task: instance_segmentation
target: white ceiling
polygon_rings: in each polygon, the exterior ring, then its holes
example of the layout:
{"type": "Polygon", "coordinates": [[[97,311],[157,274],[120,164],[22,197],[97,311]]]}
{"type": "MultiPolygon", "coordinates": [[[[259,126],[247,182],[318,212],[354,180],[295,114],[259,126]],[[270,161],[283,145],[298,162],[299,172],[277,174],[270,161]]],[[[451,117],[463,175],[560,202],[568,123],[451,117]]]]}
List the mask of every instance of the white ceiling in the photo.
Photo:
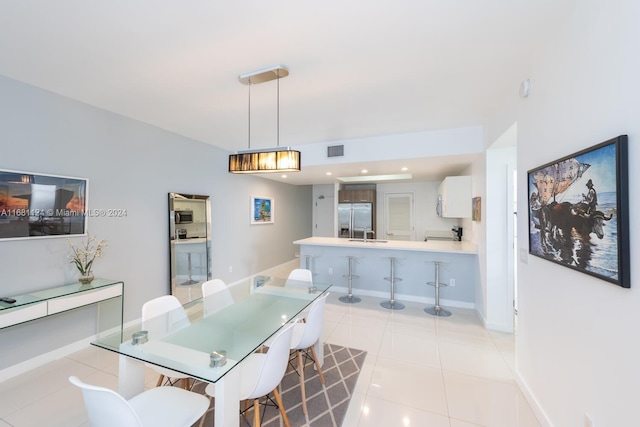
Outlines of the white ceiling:
{"type": "MultiPolygon", "coordinates": [[[[0,5],[0,74],[231,151],[248,149],[248,87],[238,82],[238,75],[282,63],[291,73],[280,81],[280,146],[287,146],[482,124],[507,94],[516,94],[533,58],[544,47],[575,0],[367,0],[284,1],[126,0],[98,1],[45,0],[17,1],[1,0],[0,5]]],[[[251,148],[276,146],[277,88],[275,81],[253,86],[251,93],[251,148]]],[[[426,171],[443,167],[443,160],[408,159],[416,176],[426,176],[426,171]]],[[[326,171],[314,167],[288,182],[303,184],[316,182],[326,171]]],[[[386,162],[366,168],[393,174],[402,162],[386,162]]],[[[365,165],[348,165],[350,171],[336,171],[330,181],[341,174],[361,169],[365,165]]],[[[449,159],[458,166],[469,159],[449,159]]]]}

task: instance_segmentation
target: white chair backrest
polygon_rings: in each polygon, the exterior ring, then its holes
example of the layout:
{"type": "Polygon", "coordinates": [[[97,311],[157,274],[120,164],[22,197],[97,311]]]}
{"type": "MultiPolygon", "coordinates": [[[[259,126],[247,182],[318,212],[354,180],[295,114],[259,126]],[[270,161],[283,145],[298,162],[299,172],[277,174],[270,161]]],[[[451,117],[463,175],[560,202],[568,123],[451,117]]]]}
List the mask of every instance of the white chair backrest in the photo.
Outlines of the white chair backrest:
{"type": "Polygon", "coordinates": [[[151,300],[142,305],[142,328],[150,332],[150,338],[164,335],[170,332],[178,330],[189,325],[190,321],[179,300],[174,295],[166,295],[151,300]]]}
{"type": "Polygon", "coordinates": [[[312,282],[312,273],[310,270],[306,269],[295,269],[290,272],[288,279],[293,280],[309,282],[312,282]]]}
{"type": "Polygon", "coordinates": [[[90,385],[83,382],[76,376],[72,376],[68,378],[72,384],[78,387],[82,390],[83,398],[89,420],[89,424],[93,427],[143,427],[138,417],[127,401],[119,394],[109,389],[101,387],[90,385]]]}
{"type": "Polygon", "coordinates": [[[212,279],[201,284],[202,293],[203,299],[210,295],[219,291],[224,290],[228,287],[223,280],[219,279],[212,279]]]}
{"type": "Polygon", "coordinates": [[[203,309],[204,307],[204,315],[206,316],[222,309],[234,303],[233,297],[225,282],[220,279],[212,279],[214,280],[207,281],[202,284],[202,292],[204,300],[203,309]]]}
{"type": "Polygon", "coordinates": [[[324,318],[325,304],[329,293],[327,292],[312,303],[311,307],[304,323],[299,323],[298,326],[303,325],[304,329],[299,343],[294,343],[294,349],[305,349],[315,344],[320,338],[322,331],[324,318]]]}
{"type": "Polygon", "coordinates": [[[252,392],[245,398],[254,399],[266,395],[276,388],[283,378],[288,363],[294,323],[289,323],[283,327],[273,340],[268,350],[260,371],[256,379],[256,384],[252,392]]]}
{"type": "Polygon", "coordinates": [[[290,273],[285,283],[285,287],[296,288],[302,288],[307,287],[312,284],[312,271],[305,269],[293,269],[290,273]]]}

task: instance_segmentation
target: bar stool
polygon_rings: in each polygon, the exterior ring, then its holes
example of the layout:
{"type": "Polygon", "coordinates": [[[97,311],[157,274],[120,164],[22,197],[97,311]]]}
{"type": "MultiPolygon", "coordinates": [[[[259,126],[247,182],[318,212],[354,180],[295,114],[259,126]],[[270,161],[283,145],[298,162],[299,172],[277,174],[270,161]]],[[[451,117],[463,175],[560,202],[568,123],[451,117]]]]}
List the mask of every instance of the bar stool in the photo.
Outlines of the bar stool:
{"type": "Polygon", "coordinates": [[[317,255],[311,254],[306,254],[304,255],[305,263],[305,269],[312,271],[314,270],[311,266],[313,259],[317,257],[317,255]]]}
{"type": "MultiPolygon", "coordinates": [[[[316,275],[313,268],[311,268],[311,266],[313,259],[317,258],[317,255],[311,254],[306,254],[304,255],[305,261],[305,269],[311,271],[312,277],[316,275]]],[[[311,292],[315,292],[317,289],[315,285],[314,285],[312,280],[312,283],[308,290],[311,292]]]]}
{"type": "Polygon", "coordinates": [[[434,286],[435,290],[435,305],[432,307],[428,307],[424,309],[425,312],[432,315],[443,317],[447,317],[452,315],[452,313],[446,310],[439,305],[440,289],[441,286],[447,286],[447,283],[440,283],[440,265],[443,263],[440,261],[433,261],[435,270],[435,282],[427,282],[428,285],[434,286]]]}
{"type": "Polygon", "coordinates": [[[361,298],[357,297],[352,294],[352,280],[360,277],[353,274],[353,263],[355,256],[347,256],[348,260],[348,274],[342,276],[347,278],[348,290],[347,295],[339,297],[339,301],[346,303],[357,303],[361,302],[361,298]]]}
{"type": "Polygon", "coordinates": [[[193,280],[192,277],[192,252],[187,252],[188,262],[188,280],[180,284],[182,286],[192,285],[198,283],[198,281],[193,280]]]}
{"type": "Polygon", "coordinates": [[[400,310],[405,308],[404,304],[399,302],[395,301],[395,283],[403,279],[395,277],[395,261],[398,259],[395,257],[389,257],[390,261],[390,276],[383,279],[390,281],[390,300],[379,303],[383,308],[395,310],[400,310]]]}

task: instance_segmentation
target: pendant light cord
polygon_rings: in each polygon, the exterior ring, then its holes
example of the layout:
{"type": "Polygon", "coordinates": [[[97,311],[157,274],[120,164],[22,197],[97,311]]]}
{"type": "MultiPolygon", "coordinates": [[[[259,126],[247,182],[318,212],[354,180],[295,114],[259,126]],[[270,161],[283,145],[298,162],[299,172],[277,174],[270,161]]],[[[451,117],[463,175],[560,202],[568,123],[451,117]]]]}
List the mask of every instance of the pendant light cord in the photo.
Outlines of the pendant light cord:
{"type": "Polygon", "coordinates": [[[251,120],[251,80],[249,77],[248,84],[248,90],[249,88],[248,95],[248,149],[250,150],[250,144],[251,134],[250,136],[251,128],[250,122],[251,120]]]}
{"type": "Polygon", "coordinates": [[[280,71],[278,68],[277,73],[277,145],[279,148],[279,89],[280,75],[280,71]]]}

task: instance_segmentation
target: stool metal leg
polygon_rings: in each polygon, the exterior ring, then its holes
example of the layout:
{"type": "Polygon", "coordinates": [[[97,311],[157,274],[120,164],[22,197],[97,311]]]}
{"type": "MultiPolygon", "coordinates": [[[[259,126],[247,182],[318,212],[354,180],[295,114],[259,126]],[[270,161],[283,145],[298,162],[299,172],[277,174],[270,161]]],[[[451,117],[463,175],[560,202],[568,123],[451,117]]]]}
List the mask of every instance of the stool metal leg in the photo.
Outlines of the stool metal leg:
{"type": "MultiPolygon", "coordinates": [[[[310,262],[313,257],[313,256],[308,254],[306,255],[305,256],[305,269],[312,271],[312,270],[310,267],[310,262]]],[[[313,292],[317,291],[317,288],[313,282],[309,288],[309,292],[311,293],[315,293],[313,292]]],[[[313,272],[312,275],[313,277],[313,272]]]]}
{"type": "Polygon", "coordinates": [[[432,307],[428,307],[424,309],[425,312],[432,315],[443,317],[447,317],[452,315],[451,311],[446,310],[439,305],[440,286],[446,286],[446,284],[440,283],[439,270],[441,262],[434,262],[435,266],[435,282],[430,282],[427,284],[435,286],[435,305],[432,307]]]}
{"type": "Polygon", "coordinates": [[[199,282],[192,279],[192,261],[191,257],[192,253],[188,252],[187,254],[188,258],[188,280],[180,284],[182,285],[182,286],[195,284],[199,282]]]}
{"type": "Polygon", "coordinates": [[[384,279],[390,281],[390,301],[385,301],[379,304],[384,308],[395,310],[400,310],[405,308],[404,304],[399,302],[395,301],[395,282],[403,279],[395,278],[395,271],[394,264],[395,258],[390,258],[390,276],[384,279]]]}
{"type": "Polygon", "coordinates": [[[352,294],[352,278],[358,278],[358,276],[354,276],[352,273],[353,256],[349,256],[348,272],[347,278],[348,288],[348,294],[339,298],[339,301],[346,303],[359,303],[362,299],[352,294]]]}

